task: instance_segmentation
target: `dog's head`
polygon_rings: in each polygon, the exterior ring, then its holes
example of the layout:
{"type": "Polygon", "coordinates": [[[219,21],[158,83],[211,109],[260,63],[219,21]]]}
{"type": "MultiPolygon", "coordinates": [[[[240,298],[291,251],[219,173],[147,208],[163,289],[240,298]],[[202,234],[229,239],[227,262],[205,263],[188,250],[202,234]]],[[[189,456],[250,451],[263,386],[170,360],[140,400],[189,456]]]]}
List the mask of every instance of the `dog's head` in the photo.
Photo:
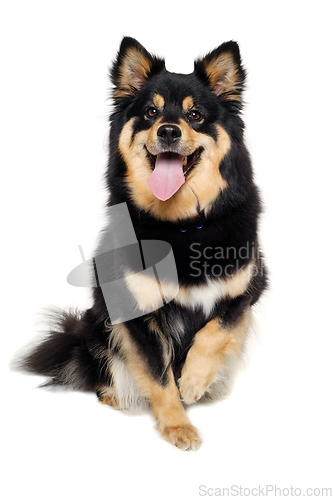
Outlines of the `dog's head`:
{"type": "MultiPolygon", "coordinates": [[[[193,217],[201,211],[207,213],[218,196],[228,188],[228,181],[223,175],[223,164],[232,147],[234,122],[241,108],[241,97],[245,76],[236,42],[225,43],[195,63],[194,72],[188,75],[171,73],[167,71],[163,60],[149,54],[136,40],[126,37],[122,42],[117,59],[112,68],[111,75],[114,88],[115,111],[112,118],[120,124],[116,129],[118,151],[125,168],[124,176],[132,201],[139,209],[144,210],[157,218],[165,220],[175,220],[193,217]]],[[[242,129],[240,120],[237,125],[242,129]]]]}

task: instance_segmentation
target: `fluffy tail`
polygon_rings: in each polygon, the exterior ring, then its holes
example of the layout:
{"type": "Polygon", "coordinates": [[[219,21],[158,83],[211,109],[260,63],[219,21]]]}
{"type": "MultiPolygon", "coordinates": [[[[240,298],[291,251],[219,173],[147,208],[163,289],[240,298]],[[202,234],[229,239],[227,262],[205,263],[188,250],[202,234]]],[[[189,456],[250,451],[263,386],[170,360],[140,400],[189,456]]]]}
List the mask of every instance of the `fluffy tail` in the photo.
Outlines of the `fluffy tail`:
{"type": "Polygon", "coordinates": [[[90,309],[83,314],[76,311],[54,313],[54,325],[47,337],[19,361],[19,367],[23,370],[48,377],[47,382],[42,386],[65,386],[74,390],[89,391],[96,391],[102,384],[109,385],[110,381],[106,361],[103,356],[104,347],[96,330],[96,324],[91,316],[90,309]]]}

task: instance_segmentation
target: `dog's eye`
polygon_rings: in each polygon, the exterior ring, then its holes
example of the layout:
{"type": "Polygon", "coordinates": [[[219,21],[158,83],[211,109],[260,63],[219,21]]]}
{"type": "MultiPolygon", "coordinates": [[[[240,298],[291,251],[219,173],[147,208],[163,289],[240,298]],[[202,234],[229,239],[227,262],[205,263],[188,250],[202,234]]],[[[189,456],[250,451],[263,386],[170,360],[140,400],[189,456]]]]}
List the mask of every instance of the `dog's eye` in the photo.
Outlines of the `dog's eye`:
{"type": "Polygon", "coordinates": [[[146,116],[150,118],[153,118],[157,116],[158,112],[158,111],[156,107],[151,107],[147,108],[146,112],[146,116]]]}
{"type": "Polygon", "coordinates": [[[191,120],[195,121],[199,121],[202,117],[201,113],[199,111],[193,110],[189,112],[188,117],[191,120]]]}

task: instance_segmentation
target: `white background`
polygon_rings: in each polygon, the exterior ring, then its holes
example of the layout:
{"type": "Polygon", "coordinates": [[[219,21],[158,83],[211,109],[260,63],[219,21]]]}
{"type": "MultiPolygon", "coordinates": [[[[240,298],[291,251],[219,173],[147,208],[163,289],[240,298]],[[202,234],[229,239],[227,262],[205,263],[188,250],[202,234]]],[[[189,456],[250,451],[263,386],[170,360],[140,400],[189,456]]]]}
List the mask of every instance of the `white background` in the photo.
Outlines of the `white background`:
{"type": "Polygon", "coordinates": [[[1,50],[1,200],[2,326],[1,331],[2,435],[1,439],[4,499],[63,499],[118,498],[200,499],[199,488],[253,487],[271,485],[284,488],[332,487],[332,202],[332,45],[331,6],[328,1],[233,2],[225,0],[205,2],[21,1],[3,2],[0,24],[1,50]],[[105,193],[102,180],[106,161],[107,116],[110,110],[108,70],[123,35],[133,36],[154,53],[165,57],[169,71],[191,73],[194,59],[230,39],[238,40],[249,76],[244,115],[247,126],[247,139],[266,209],[261,223],[261,239],[271,273],[271,288],[256,310],[258,332],[251,342],[248,359],[229,400],[209,406],[199,406],[189,410],[192,423],[199,428],[204,441],[200,451],[186,453],[170,446],[159,437],[150,414],[130,417],[98,404],[94,395],[36,389],[42,379],[10,371],[9,364],[17,350],[31,341],[40,329],[39,311],[48,305],[85,307],[90,304],[89,292],[66,284],[67,273],[80,262],[79,244],[89,258],[103,220],[105,193]]]}

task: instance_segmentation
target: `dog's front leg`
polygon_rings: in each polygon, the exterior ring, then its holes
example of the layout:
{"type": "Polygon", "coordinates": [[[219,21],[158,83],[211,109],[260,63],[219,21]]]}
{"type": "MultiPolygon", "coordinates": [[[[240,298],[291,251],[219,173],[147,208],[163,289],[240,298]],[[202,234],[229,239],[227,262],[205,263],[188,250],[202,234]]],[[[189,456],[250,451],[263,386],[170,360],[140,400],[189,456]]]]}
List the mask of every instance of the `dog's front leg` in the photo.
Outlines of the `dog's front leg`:
{"type": "Polygon", "coordinates": [[[246,336],[248,331],[250,319],[250,308],[248,307],[238,316],[237,320],[227,321],[222,317],[217,317],[208,322],[201,330],[196,333],[193,343],[187,355],[186,359],[179,382],[179,388],[183,401],[187,404],[192,404],[199,400],[206,392],[213,382],[218,379],[218,374],[223,372],[229,366],[231,358],[237,358],[241,354],[246,336]]]}
{"type": "Polygon", "coordinates": [[[197,431],[191,424],[180,400],[179,391],[177,387],[171,370],[168,371],[168,383],[164,387],[154,381],[146,379],[141,381],[142,387],[151,403],[152,411],[157,420],[157,427],[164,438],[172,444],[182,449],[189,450],[195,450],[199,448],[201,441],[197,431]]]}
{"type": "Polygon", "coordinates": [[[123,325],[117,328],[120,334],[117,341],[122,357],[133,379],[135,384],[143,397],[147,398],[150,403],[153,414],[157,421],[157,427],[163,437],[172,444],[184,450],[195,450],[199,448],[201,441],[197,431],[191,424],[180,399],[180,394],[175,382],[173,372],[171,368],[165,369],[168,365],[167,358],[156,365],[157,352],[163,349],[157,338],[155,338],[152,350],[148,351],[141,349],[137,338],[135,343],[133,336],[134,332],[123,325]]]}

